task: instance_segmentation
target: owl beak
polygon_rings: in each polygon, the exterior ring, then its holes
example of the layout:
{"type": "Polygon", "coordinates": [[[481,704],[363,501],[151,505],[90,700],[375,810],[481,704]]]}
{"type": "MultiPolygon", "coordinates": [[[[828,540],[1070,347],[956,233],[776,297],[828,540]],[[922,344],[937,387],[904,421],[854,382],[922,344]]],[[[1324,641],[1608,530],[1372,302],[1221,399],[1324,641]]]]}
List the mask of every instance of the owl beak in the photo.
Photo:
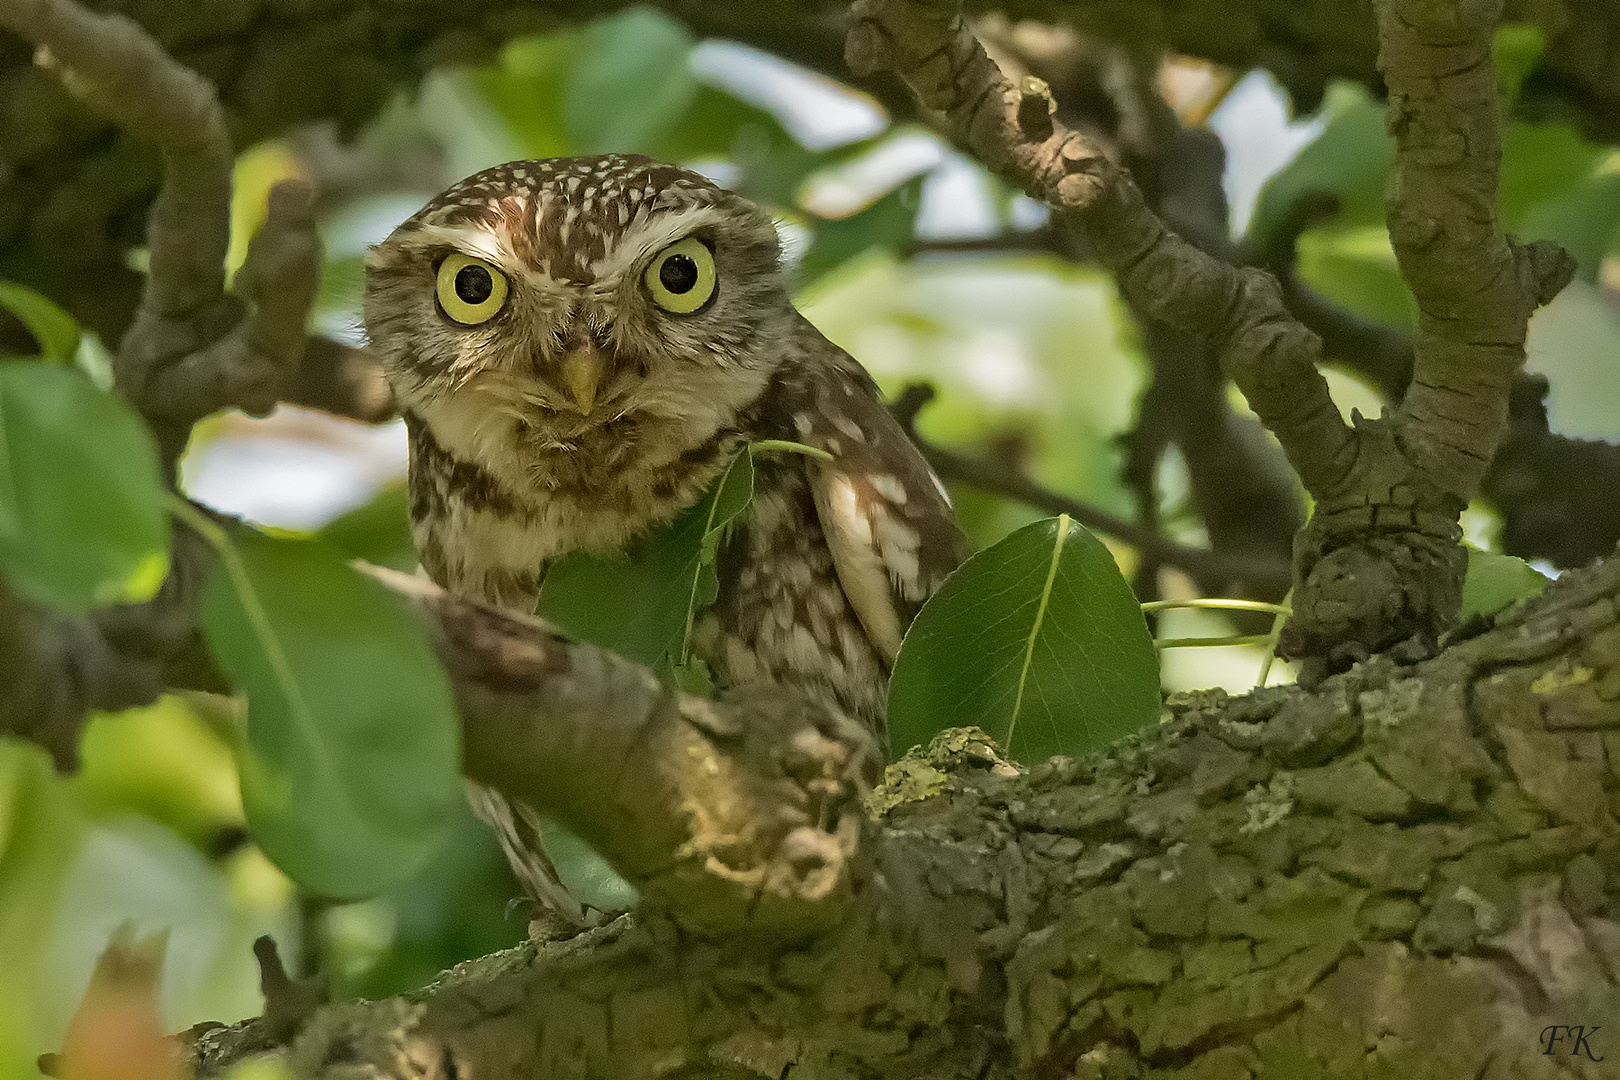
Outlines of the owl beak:
{"type": "Polygon", "coordinates": [[[569,352],[564,358],[562,368],[567,390],[581,415],[587,415],[593,410],[604,365],[600,354],[595,348],[587,347],[569,352]]]}

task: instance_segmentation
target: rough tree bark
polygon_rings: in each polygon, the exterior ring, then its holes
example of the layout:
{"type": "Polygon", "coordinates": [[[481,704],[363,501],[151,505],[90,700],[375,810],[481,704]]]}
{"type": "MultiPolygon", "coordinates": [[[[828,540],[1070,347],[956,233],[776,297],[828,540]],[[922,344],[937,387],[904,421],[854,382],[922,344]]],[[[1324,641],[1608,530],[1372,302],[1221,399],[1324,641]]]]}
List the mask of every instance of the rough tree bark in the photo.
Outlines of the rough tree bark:
{"type": "MultiPolygon", "coordinates": [[[[1566,576],[1544,597],[1489,622],[1445,630],[1445,611],[1425,625],[1438,648],[1371,655],[1386,640],[1349,617],[1305,647],[1360,662],[1307,688],[1183,695],[1167,703],[1165,722],[1090,758],[1014,768],[974,731],[948,732],[865,787],[872,746],[854,725],[794,696],[760,691],[710,702],[684,697],[635,666],[528,621],[458,602],[424,583],[383,574],[427,622],[458,693],[467,772],[575,828],[644,892],[637,914],[572,941],[473,961],[405,999],[315,1006],[266,955],[266,1016],[186,1035],[201,1076],[258,1052],[285,1055],[301,1077],[926,1076],[951,1077],[1597,1076],[1610,1049],[1600,1037],[1549,1049],[1548,1027],[1601,1026],[1620,998],[1620,560],[1566,576]]],[[[1486,43],[1498,12],[1483,4],[1384,3],[1386,71],[1413,130],[1460,106],[1465,136],[1403,142],[1402,182],[1461,192],[1462,211],[1435,194],[1422,215],[1397,198],[1397,246],[1425,304],[1425,348],[1447,353],[1378,439],[1340,423],[1315,368],[1321,344],[1289,311],[1271,279],[1209,257],[1167,231],[1116,165],[1059,123],[1041,85],[1006,83],[947,2],[859,0],[848,50],[856,67],[895,69],[983,160],[1048,200],[1146,312],[1207,339],[1307,480],[1374,497],[1411,481],[1451,494],[1475,484],[1502,429],[1528,307],[1558,284],[1559,260],[1502,242],[1488,211],[1495,137],[1486,43]],[[1415,438],[1455,430],[1435,451],[1389,450],[1404,422],[1415,438]],[[1485,276],[1480,288],[1448,296],[1446,259],[1485,276]],[[1489,414],[1479,424],[1423,397],[1444,392],[1489,414]],[[1502,300],[1470,309],[1492,287],[1502,300]]],[[[105,89],[145,67],[146,135],[165,151],[165,188],[151,236],[156,271],[120,353],[119,384],[173,451],[195,418],[225,403],[261,409],[314,383],[292,345],[309,285],[307,200],[288,190],[250,262],[245,303],[229,302],[211,269],[223,207],[206,199],[228,147],[208,84],[183,76],[125,22],[88,16],[68,0],[0,0],[0,22],[24,31],[105,89]],[[194,224],[160,210],[199,207],[194,224]]],[[[85,710],[122,707],[172,688],[223,689],[197,630],[210,550],[180,529],[172,574],[155,601],[68,619],[0,593],[0,728],[41,741],[69,764],[85,710]]]]}

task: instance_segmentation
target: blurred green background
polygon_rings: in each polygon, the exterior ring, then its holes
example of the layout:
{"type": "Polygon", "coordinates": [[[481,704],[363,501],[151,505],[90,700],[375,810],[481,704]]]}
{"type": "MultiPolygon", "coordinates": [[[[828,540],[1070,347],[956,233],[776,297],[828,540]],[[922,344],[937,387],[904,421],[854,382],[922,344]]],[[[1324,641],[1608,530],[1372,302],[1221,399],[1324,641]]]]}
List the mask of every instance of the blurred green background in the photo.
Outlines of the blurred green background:
{"type": "MultiPolygon", "coordinates": [[[[919,421],[923,435],[953,447],[1010,455],[1041,483],[1126,517],[1135,511],[1118,478],[1120,446],[1145,376],[1138,338],[1106,275],[1046,256],[965,249],[969,242],[1038,227],[1044,212],[918,127],[893,123],[871,99],[738,45],[699,41],[666,16],[635,8],[566,34],[514,41],[487,67],[439,71],[348,146],[322,130],[251,149],[239,159],[232,256],[238,262],[276,179],[305,174],[319,179],[328,262],[316,322],[327,334],[358,343],[362,253],[437,191],[472,171],[509,159],[636,150],[693,167],[769,206],[781,221],[800,307],[830,337],[865,363],[888,391],[925,379],[940,391],[919,421]]],[[[34,1055],[57,1047],[99,952],[118,925],[171,929],[162,1004],[168,1028],[255,1015],[261,1006],[250,942],[270,932],[295,968],[325,958],[341,996],[381,997],[422,984],[445,966],[521,941],[527,922],[492,835],[465,812],[433,863],[384,897],[337,907],[301,895],[246,839],[228,734],[207,705],[169,698],[150,708],[95,718],[86,733],[82,773],[58,778],[40,749],[0,739],[0,1076],[34,1076],[34,1055]]],[[[1295,119],[1263,73],[1231,82],[1190,62],[1165,80],[1189,115],[1206,113],[1227,144],[1235,227],[1258,239],[1283,226],[1293,201],[1310,191],[1334,191],[1342,212],[1300,240],[1301,273],[1313,286],[1370,318],[1406,326],[1413,312],[1382,228],[1382,192],[1393,154],[1380,106],[1354,87],[1334,87],[1318,116],[1295,119]]],[[[1513,124],[1508,134],[1502,200],[1510,230],[1562,240],[1581,258],[1581,278],[1532,324],[1531,368],[1553,375],[1553,430],[1586,437],[1620,438],[1620,382],[1596,358],[1620,356],[1620,277],[1612,255],[1620,211],[1620,156],[1555,124],[1513,124]]],[[[270,526],[320,532],[348,553],[407,570],[415,567],[403,507],[404,435],[396,423],[372,429],[286,408],[262,422],[226,415],[200,426],[183,470],[195,498],[270,526]]],[[[1180,649],[1165,654],[1165,687],[1252,686],[1261,661],[1256,648],[1180,649]]],[[[972,542],[980,547],[1045,514],[969,491],[955,493],[972,542]]],[[[1164,520],[1188,543],[1203,541],[1174,460],[1163,474],[1164,520]]],[[[1218,613],[1181,611],[1165,617],[1161,637],[1231,633],[1218,613]]],[[[1332,376],[1341,407],[1377,413],[1376,396],[1347,376],[1332,376]]],[[[1504,35],[1508,79],[1535,59],[1536,41],[1504,35]]],[[[1489,547],[1494,521],[1480,508],[1467,516],[1470,540],[1489,547]]],[[[1191,596],[1190,585],[1169,581],[1166,596],[1191,596]]],[[[1128,573],[1133,553],[1112,549],[1128,573]]]]}

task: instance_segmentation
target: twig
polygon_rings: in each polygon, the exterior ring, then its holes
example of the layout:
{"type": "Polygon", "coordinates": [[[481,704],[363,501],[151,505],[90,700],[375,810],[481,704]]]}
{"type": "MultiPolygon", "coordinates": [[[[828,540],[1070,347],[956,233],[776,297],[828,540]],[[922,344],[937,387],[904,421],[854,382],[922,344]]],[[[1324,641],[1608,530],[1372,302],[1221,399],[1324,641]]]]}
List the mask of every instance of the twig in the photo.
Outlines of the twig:
{"type": "Polygon", "coordinates": [[[1234,556],[1179,544],[1152,529],[1041,486],[1017,470],[988,460],[969,457],[939,446],[919,436],[915,428],[918,413],[936,394],[929,383],[909,383],[888,407],[935,470],[944,478],[963,482],[987,492],[1057,514],[1066,514],[1090,529],[1120,539],[1162,563],[1181,568],[1215,591],[1257,591],[1280,596],[1286,590],[1292,574],[1287,564],[1271,560],[1234,556]]]}
{"type": "Polygon", "coordinates": [[[325,978],[313,976],[295,979],[287,972],[274,939],[266,934],[253,942],[253,951],[260,970],[260,984],[265,1003],[261,1021],[267,1038],[274,1043],[286,1043],[329,997],[325,978]]]}
{"type": "Polygon", "coordinates": [[[300,361],[282,388],[281,398],[284,403],[318,410],[367,423],[380,423],[397,416],[397,407],[380,363],[368,350],[347,346],[323,337],[309,337],[305,343],[300,361]]]}

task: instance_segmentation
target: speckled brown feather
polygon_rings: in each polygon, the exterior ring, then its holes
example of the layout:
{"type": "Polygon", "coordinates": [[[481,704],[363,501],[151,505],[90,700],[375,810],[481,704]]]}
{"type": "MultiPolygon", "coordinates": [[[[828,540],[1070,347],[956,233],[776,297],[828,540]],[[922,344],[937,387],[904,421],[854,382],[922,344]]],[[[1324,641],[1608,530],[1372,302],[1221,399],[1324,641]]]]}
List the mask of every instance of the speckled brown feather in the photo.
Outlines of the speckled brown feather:
{"type": "MultiPolygon", "coordinates": [[[[766,439],[799,441],[832,454],[831,463],[795,453],[756,454],[756,499],[720,554],[720,598],[698,625],[693,643],[723,686],[787,683],[817,694],[883,733],[888,670],[906,625],[962,556],[962,540],[939,483],[891,416],[868,374],[799,315],[785,290],[774,223],[757,206],[693,173],[631,155],[508,164],[463,180],[406,222],[368,258],[366,324],[410,428],[411,518],[423,567],[434,580],[460,595],[510,609],[532,610],[547,562],[574,551],[615,551],[694,504],[748,443],[766,439]],[[712,251],[719,286],[713,302],[685,316],[661,310],[648,297],[641,272],[658,250],[693,235],[712,251]],[[477,327],[458,325],[439,309],[433,282],[438,263],[455,250],[486,260],[508,278],[510,292],[501,312],[477,327]],[[596,350],[607,372],[594,407],[584,414],[568,405],[560,365],[576,349],[596,350]]],[[[534,847],[534,816],[484,789],[475,798],[538,903],[558,913],[549,866],[534,847]]]]}

